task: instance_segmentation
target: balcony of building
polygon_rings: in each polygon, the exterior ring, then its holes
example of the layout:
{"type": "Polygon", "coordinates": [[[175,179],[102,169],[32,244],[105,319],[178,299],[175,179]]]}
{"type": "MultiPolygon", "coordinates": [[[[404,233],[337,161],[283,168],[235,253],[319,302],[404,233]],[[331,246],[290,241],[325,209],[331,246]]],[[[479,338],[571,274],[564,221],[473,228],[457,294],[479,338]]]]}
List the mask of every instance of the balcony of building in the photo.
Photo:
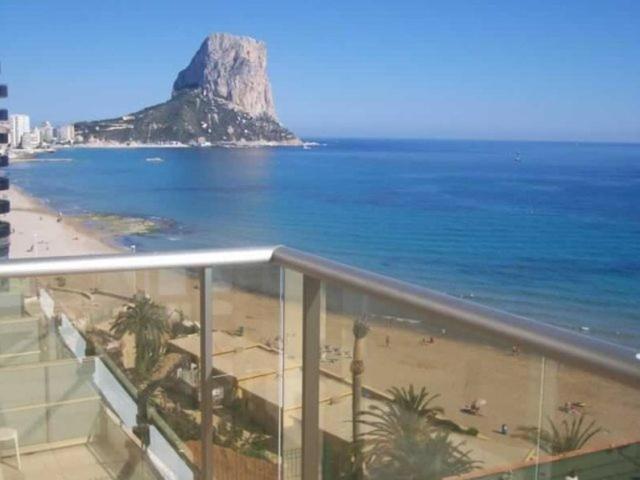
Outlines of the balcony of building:
{"type": "Polygon", "coordinates": [[[579,479],[634,478],[640,475],[640,431],[637,420],[640,409],[640,362],[634,350],[439,294],[432,291],[282,247],[255,249],[9,261],[0,264],[4,288],[0,295],[0,431],[15,432],[21,465],[12,439],[1,444],[0,478],[46,478],[389,479],[397,478],[552,479],[576,475],[579,479]]]}

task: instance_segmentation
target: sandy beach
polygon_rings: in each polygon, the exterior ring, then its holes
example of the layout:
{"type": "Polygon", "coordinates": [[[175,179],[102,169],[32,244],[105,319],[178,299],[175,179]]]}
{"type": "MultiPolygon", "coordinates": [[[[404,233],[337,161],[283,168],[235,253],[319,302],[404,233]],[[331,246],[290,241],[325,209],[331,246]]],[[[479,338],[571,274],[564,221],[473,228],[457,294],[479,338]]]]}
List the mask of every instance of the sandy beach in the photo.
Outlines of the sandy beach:
{"type": "Polygon", "coordinates": [[[11,211],[4,218],[11,223],[13,231],[11,236],[10,259],[80,255],[111,254],[124,251],[109,243],[108,239],[99,238],[95,232],[91,232],[82,226],[78,220],[64,217],[59,221],[57,214],[36,198],[30,196],[14,185],[5,193],[11,204],[11,211]]]}

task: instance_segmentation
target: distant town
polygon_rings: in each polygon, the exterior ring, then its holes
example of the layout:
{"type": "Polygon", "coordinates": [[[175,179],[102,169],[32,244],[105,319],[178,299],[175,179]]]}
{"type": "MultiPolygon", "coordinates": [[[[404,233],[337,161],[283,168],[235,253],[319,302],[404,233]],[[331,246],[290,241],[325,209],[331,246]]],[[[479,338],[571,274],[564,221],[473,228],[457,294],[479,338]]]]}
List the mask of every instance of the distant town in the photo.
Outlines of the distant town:
{"type": "Polygon", "coordinates": [[[76,140],[75,129],[73,124],[68,124],[55,127],[48,121],[43,122],[40,126],[31,127],[30,117],[25,114],[14,114],[9,116],[9,148],[16,154],[22,153],[19,150],[26,152],[42,149],[46,149],[58,145],[72,145],[76,140]]]}

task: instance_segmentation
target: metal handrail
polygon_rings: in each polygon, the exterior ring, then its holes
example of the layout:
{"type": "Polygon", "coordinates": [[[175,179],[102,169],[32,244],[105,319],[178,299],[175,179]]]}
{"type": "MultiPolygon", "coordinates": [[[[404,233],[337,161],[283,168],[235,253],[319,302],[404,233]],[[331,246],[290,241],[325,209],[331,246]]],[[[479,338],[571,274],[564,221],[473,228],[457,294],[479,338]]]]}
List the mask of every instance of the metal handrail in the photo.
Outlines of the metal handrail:
{"type": "Polygon", "coordinates": [[[628,383],[640,388],[640,354],[633,349],[511,314],[456,298],[428,289],[285,247],[278,247],[274,251],[272,261],[282,266],[291,268],[307,275],[355,289],[363,293],[411,307],[427,313],[443,316],[454,326],[468,328],[476,332],[482,332],[507,341],[514,342],[539,354],[628,383]]]}
{"type": "Polygon", "coordinates": [[[260,248],[205,250],[158,253],[121,254],[57,257],[53,258],[21,259],[0,262],[0,277],[20,277],[42,275],[58,275],[80,273],[96,273],[165,268],[191,268],[258,263],[265,263],[270,261],[276,247],[264,247],[260,248]]]}
{"type": "Polygon", "coordinates": [[[77,273],[92,273],[165,268],[189,268],[262,263],[272,263],[297,270],[306,275],[356,289],[363,293],[414,308],[429,314],[441,315],[455,326],[489,334],[503,340],[517,343],[537,353],[640,387],[640,354],[635,350],[605,341],[459,299],[431,290],[285,247],[274,247],[139,254],[126,254],[13,260],[0,263],[0,277],[19,277],[41,275],[57,275],[77,273]]]}

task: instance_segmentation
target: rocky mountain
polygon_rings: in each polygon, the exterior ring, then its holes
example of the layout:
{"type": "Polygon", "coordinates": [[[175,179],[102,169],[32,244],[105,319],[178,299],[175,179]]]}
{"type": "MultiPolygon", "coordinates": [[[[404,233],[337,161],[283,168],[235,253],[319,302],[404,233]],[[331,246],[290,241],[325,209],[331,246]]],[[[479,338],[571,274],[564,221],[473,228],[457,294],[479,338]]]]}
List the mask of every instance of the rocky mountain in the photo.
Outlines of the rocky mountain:
{"type": "Polygon", "coordinates": [[[121,117],[99,121],[81,122],[75,124],[76,133],[87,143],[176,143],[191,144],[299,144],[300,140],[277,120],[271,88],[267,74],[267,54],[265,44],[249,37],[243,37],[226,34],[213,34],[205,39],[187,67],[180,71],[173,85],[171,98],[167,101],[121,117]]]}

